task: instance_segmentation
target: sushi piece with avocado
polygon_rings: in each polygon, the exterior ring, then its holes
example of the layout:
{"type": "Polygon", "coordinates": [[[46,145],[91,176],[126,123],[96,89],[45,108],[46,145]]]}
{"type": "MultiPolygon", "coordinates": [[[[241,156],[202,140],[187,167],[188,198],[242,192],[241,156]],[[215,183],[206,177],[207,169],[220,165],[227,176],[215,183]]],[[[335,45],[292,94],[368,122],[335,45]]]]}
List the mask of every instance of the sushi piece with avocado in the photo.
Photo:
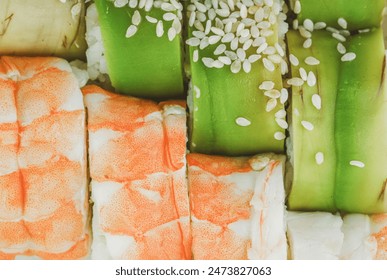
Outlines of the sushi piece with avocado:
{"type": "MultiPolygon", "coordinates": [[[[93,58],[90,62],[90,67],[94,67],[94,71],[100,69],[108,74],[112,85],[117,92],[134,96],[159,100],[164,100],[168,98],[184,98],[185,94],[184,86],[182,40],[182,13],[183,5],[175,0],[130,0],[96,0],[94,2],[98,17],[96,21],[94,12],[89,12],[92,17],[89,21],[88,27],[89,45],[89,57],[93,58]]],[[[94,73],[93,78],[99,75],[94,73]]]]}
{"type": "Polygon", "coordinates": [[[190,79],[189,99],[188,104],[190,112],[189,128],[190,132],[190,150],[199,153],[226,155],[232,156],[251,155],[264,152],[284,153],[285,131],[288,127],[284,107],[288,95],[287,90],[283,87],[281,74],[287,73],[287,65],[285,61],[285,49],[283,37],[287,30],[286,16],[283,12],[283,1],[278,0],[274,1],[207,1],[191,0],[187,6],[188,30],[188,37],[187,41],[190,66],[188,72],[190,79]]]}
{"type": "Polygon", "coordinates": [[[0,55],[35,56],[57,56],[65,58],[69,60],[78,59],[85,59],[86,42],[85,39],[85,0],[2,0],[0,3],[0,55]]]}

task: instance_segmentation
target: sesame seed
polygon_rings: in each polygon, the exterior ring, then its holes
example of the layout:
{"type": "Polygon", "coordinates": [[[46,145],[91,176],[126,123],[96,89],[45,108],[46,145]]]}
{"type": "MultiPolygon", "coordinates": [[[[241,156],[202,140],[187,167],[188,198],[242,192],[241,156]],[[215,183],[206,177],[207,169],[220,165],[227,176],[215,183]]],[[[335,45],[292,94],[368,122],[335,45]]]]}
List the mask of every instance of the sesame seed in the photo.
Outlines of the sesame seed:
{"type": "Polygon", "coordinates": [[[273,30],[266,29],[265,31],[264,29],[261,33],[262,36],[265,37],[269,37],[273,35],[274,33],[274,31],[273,30]]]}
{"type": "Polygon", "coordinates": [[[213,35],[209,37],[208,41],[210,45],[213,45],[217,43],[221,40],[221,36],[217,35],[213,35]]]}
{"type": "Polygon", "coordinates": [[[140,0],[138,6],[141,10],[142,9],[145,7],[146,1],[147,0],[140,0]]]}
{"type": "Polygon", "coordinates": [[[321,152],[317,152],[315,155],[315,160],[318,165],[321,165],[324,161],[324,154],[321,152]]]}
{"type": "Polygon", "coordinates": [[[221,42],[226,43],[228,43],[232,41],[235,37],[236,36],[232,33],[229,33],[225,34],[221,40],[221,42]]]}
{"type": "Polygon", "coordinates": [[[338,33],[332,33],[332,37],[334,37],[336,39],[341,42],[345,42],[346,40],[346,38],[342,35],[338,33]]]}
{"type": "Polygon", "coordinates": [[[364,168],[365,166],[365,164],[363,162],[355,160],[351,160],[353,161],[350,161],[350,165],[353,166],[361,168],[364,168]]]}
{"type": "Polygon", "coordinates": [[[251,65],[249,61],[248,60],[244,60],[243,63],[243,70],[247,73],[249,73],[251,70],[251,65]]]}
{"type": "Polygon", "coordinates": [[[216,27],[211,27],[211,31],[215,34],[221,36],[225,35],[225,32],[222,30],[216,27]]]}
{"type": "Polygon", "coordinates": [[[273,110],[277,105],[277,99],[271,98],[266,104],[266,112],[269,112],[273,110]]]}
{"type": "Polygon", "coordinates": [[[149,16],[147,16],[145,17],[148,22],[153,23],[157,23],[157,19],[149,16]]]}
{"type": "Polygon", "coordinates": [[[218,9],[219,5],[217,4],[219,4],[218,0],[211,0],[212,6],[215,8],[213,9],[218,9]]]}
{"type": "Polygon", "coordinates": [[[269,91],[267,90],[272,90],[274,88],[275,84],[274,82],[270,81],[266,81],[262,82],[259,86],[259,89],[269,91]]]}
{"type": "Polygon", "coordinates": [[[312,40],[313,39],[309,38],[305,40],[303,44],[303,47],[306,48],[310,48],[312,45],[312,40]]]}
{"type": "Polygon", "coordinates": [[[234,11],[235,7],[234,2],[233,0],[227,0],[227,4],[229,5],[230,9],[230,10],[234,11]]]}
{"type": "Polygon", "coordinates": [[[208,17],[210,20],[214,20],[216,17],[216,13],[214,9],[212,7],[208,12],[208,17]]]}
{"type": "Polygon", "coordinates": [[[163,19],[166,21],[171,21],[175,19],[176,17],[177,16],[173,13],[169,12],[168,13],[164,13],[163,15],[163,19]]]}
{"type": "Polygon", "coordinates": [[[258,49],[256,51],[257,54],[259,54],[263,52],[268,46],[268,45],[266,42],[264,43],[258,47],[258,49]]]}
{"type": "Polygon", "coordinates": [[[282,59],[282,57],[280,55],[276,54],[271,54],[273,55],[269,55],[268,58],[271,61],[276,64],[277,64],[281,63],[282,59]]]}
{"type": "Polygon", "coordinates": [[[163,22],[160,20],[159,20],[156,26],[156,33],[157,37],[161,37],[164,33],[164,31],[163,22]]]}
{"type": "Polygon", "coordinates": [[[321,98],[319,94],[313,94],[312,97],[312,103],[315,108],[319,110],[321,109],[321,106],[322,102],[321,98]]]}
{"type": "Polygon", "coordinates": [[[275,43],[275,44],[274,46],[280,56],[284,57],[285,55],[285,53],[283,49],[280,45],[279,43],[275,43]]]}
{"type": "Polygon", "coordinates": [[[263,52],[263,53],[268,55],[272,55],[276,53],[276,49],[272,46],[268,46],[263,52]]]}
{"type": "Polygon", "coordinates": [[[266,38],[262,37],[257,37],[253,42],[252,46],[254,47],[258,47],[265,43],[266,42],[266,38]]]}
{"type": "Polygon", "coordinates": [[[264,18],[264,10],[261,6],[261,8],[259,8],[256,12],[254,16],[254,20],[257,22],[261,22],[264,18]]]}
{"type": "Polygon", "coordinates": [[[226,46],[225,44],[221,44],[219,45],[218,45],[214,52],[214,55],[219,55],[223,53],[224,53],[225,49],[226,51],[226,46]]]}
{"type": "Polygon", "coordinates": [[[281,118],[282,119],[286,117],[286,111],[283,109],[281,109],[275,113],[275,117],[277,118],[281,118]]]}
{"type": "Polygon", "coordinates": [[[248,50],[250,48],[253,42],[253,41],[252,39],[248,39],[243,45],[242,47],[244,51],[245,49],[245,51],[248,50]]]}
{"type": "Polygon", "coordinates": [[[327,24],[324,22],[316,22],[314,25],[314,29],[316,30],[320,30],[326,28],[327,24]]]}
{"type": "Polygon", "coordinates": [[[214,62],[212,64],[213,67],[216,68],[221,68],[225,65],[220,61],[218,60],[214,60],[214,62]]]}
{"type": "Polygon", "coordinates": [[[344,45],[342,43],[338,43],[337,48],[337,49],[340,54],[344,54],[346,53],[346,49],[344,45]]]}
{"type": "Polygon", "coordinates": [[[244,61],[246,57],[246,54],[244,50],[240,48],[238,48],[236,52],[236,53],[238,57],[241,61],[244,61]]]}
{"type": "Polygon", "coordinates": [[[309,31],[312,32],[314,30],[314,26],[313,21],[309,19],[305,19],[303,23],[304,28],[309,31]]]}
{"type": "Polygon", "coordinates": [[[282,132],[275,132],[274,137],[275,139],[280,141],[285,139],[286,137],[284,133],[282,132]]]}
{"type": "Polygon", "coordinates": [[[177,8],[173,5],[169,3],[165,2],[161,4],[161,9],[164,11],[175,11],[176,9],[177,8]]]}
{"type": "Polygon", "coordinates": [[[250,121],[247,119],[242,117],[238,117],[235,121],[237,125],[244,127],[251,125],[251,121],[250,121]]]}
{"type": "Polygon", "coordinates": [[[126,33],[125,37],[128,38],[132,37],[133,36],[134,36],[138,29],[137,26],[133,25],[130,25],[127,30],[126,33]]]}
{"type": "Polygon", "coordinates": [[[299,22],[296,18],[294,21],[293,19],[292,25],[294,30],[297,30],[299,26],[299,22]]]}
{"type": "Polygon", "coordinates": [[[224,64],[227,65],[231,65],[232,61],[231,60],[228,56],[219,56],[218,59],[220,61],[224,64]]]}
{"type": "Polygon", "coordinates": [[[347,21],[343,18],[339,18],[338,20],[338,24],[344,29],[347,29],[347,21]]]}
{"type": "Polygon", "coordinates": [[[203,57],[202,60],[203,63],[206,67],[211,68],[213,67],[214,59],[206,57],[203,57]]]}
{"type": "Polygon", "coordinates": [[[301,121],[302,126],[307,130],[310,131],[312,131],[314,128],[313,124],[307,121],[301,121]]]}
{"type": "Polygon", "coordinates": [[[200,98],[201,92],[199,88],[195,85],[194,84],[194,88],[195,96],[196,98],[200,98]]]}
{"type": "Polygon", "coordinates": [[[319,65],[320,63],[320,61],[314,57],[310,56],[305,59],[305,63],[309,65],[319,65]]]}
{"type": "Polygon", "coordinates": [[[287,102],[288,98],[288,90],[284,88],[282,89],[281,90],[280,103],[283,104],[285,104],[287,102]]]}
{"type": "Polygon", "coordinates": [[[216,14],[217,14],[222,17],[226,17],[230,16],[230,11],[226,9],[217,9],[215,10],[216,14]]]}
{"type": "Polygon", "coordinates": [[[197,38],[202,39],[206,36],[204,32],[195,30],[195,31],[192,32],[192,35],[197,38]]]}
{"type": "Polygon", "coordinates": [[[366,33],[370,32],[370,29],[362,29],[357,32],[361,33],[366,33]]]}
{"type": "Polygon", "coordinates": [[[302,26],[300,26],[298,30],[299,30],[300,35],[305,38],[311,38],[312,35],[310,34],[312,33],[307,30],[302,26]]]}
{"type": "Polygon", "coordinates": [[[208,45],[209,47],[209,39],[210,38],[207,37],[203,38],[200,42],[199,49],[201,49],[201,50],[207,47],[208,45]]]}
{"type": "Polygon", "coordinates": [[[129,5],[130,8],[136,8],[138,4],[138,0],[130,0],[128,5],[129,5]]]}
{"type": "Polygon", "coordinates": [[[302,67],[299,68],[299,73],[302,80],[307,81],[308,77],[306,70],[302,67]]]}
{"type": "Polygon", "coordinates": [[[300,79],[302,78],[295,77],[293,78],[292,78],[288,80],[287,81],[288,84],[294,86],[302,86],[304,84],[304,80],[300,79]]]}
{"type": "Polygon", "coordinates": [[[315,75],[314,72],[310,71],[309,71],[307,79],[307,82],[308,86],[312,87],[316,85],[317,80],[315,75]]]}
{"type": "Polygon", "coordinates": [[[197,10],[203,13],[207,12],[207,7],[203,4],[197,1],[195,1],[194,4],[196,6],[197,10]]]}
{"type": "Polygon", "coordinates": [[[268,97],[276,99],[280,97],[280,95],[281,95],[279,90],[273,89],[265,91],[264,95],[268,97]]]}
{"type": "MultiPolygon", "coordinates": [[[[127,3],[128,5],[128,0],[115,0],[114,2],[114,6],[118,8],[120,8],[126,5],[127,3]]],[[[66,0],[62,1],[64,0],[61,0],[62,3],[66,3],[66,0]]]]}
{"type": "Polygon", "coordinates": [[[198,50],[194,50],[193,53],[193,61],[196,62],[198,61],[199,57],[199,51],[198,50]]]}
{"type": "Polygon", "coordinates": [[[154,2],[154,0],[146,0],[144,9],[145,9],[146,12],[148,12],[152,9],[154,2]]]}
{"type": "Polygon", "coordinates": [[[268,71],[273,72],[275,70],[275,66],[274,66],[273,62],[265,58],[263,58],[263,62],[264,66],[268,71]]]}
{"type": "Polygon", "coordinates": [[[297,57],[292,54],[290,54],[289,57],[290,62],[293,66],[297,66],[299,65],[299,61],[297,57]]]}
{"type": "Polygon", "coordinates": [[[173,40],[176,36],[176,32],[175,28],[172,27],[168,29],[168,37],[169,41],[173,41],[173,40]]]}
{"type": "Polygon", "coordinates": [[[341,57],[341,61],[345,62],[354,60],[356,58],[356,54],[352,52],[349,52],[345,54],[341,57]]]}
{"type": "Polygon", "coordinates": [[[335,33],[339,33],[339,30],[333,27],[328,26],[330,27],[326,27],[326,29],[328,32],[335,33]]]}
{"type": "Polygon", "coordinates": [[[256,62],[257,61],[261,58],[261,55],[253,54],[254,55],[250,55],[248,58],[249,62],[252,63],[256,62]]]}
{"type": "Polygon", "coordinates": [[[200,42],[201,42],[200,39],[193,37],[191,38],[190,38],[186,40],[186,44],[190,46],[199,46],[200,42]]]}
{"type": "Polygon", "coordinates": [[[189,19],[189,26],[191,27],[193,26],[196,19],[196,12],[194,11],[192,12],[191,13],[189,19]]]}
{"type": "Polygon", "coordinates": [[[301,4],[299,0],[297,0],[294,5],[294,12],[295,14],[299,14],[301,11],[301,4]]]}
{"type": "Polygon", "coordinates": [[[281,118],[277,118],[275,119],[277,123],[279,126],[280,127],[284,129],[287,129],[288,127],[288,123],[286,122],[287,121],[281,118]]]}
{"type": "Polygon", "coordinates": [[[235,52],[231,51],[226,51],[224,52],[226,56],[230,58],[232,60],[236,60],[237,58],[237,56],[235,52]]]}
{"type": "Polygon", "coordinates": [[[232,73],[238,73],[241,69],[241,62],[240,60],[236,60],[231,64],[230,69],[232,73]]]}
{"type": "Polygon", "coordinates": [[[240,8],[240,14],[241,18],[246,18],[248,14],[247,12],[247,8],[243,3],[240,8]]]}
{"type": "Polygon", "coordinates": [[[233,51],[237,50],[238,46],[239,43],[238,38],[235,38],[231,41],[230,46],[231,50],[235,50],[233,51]]]}

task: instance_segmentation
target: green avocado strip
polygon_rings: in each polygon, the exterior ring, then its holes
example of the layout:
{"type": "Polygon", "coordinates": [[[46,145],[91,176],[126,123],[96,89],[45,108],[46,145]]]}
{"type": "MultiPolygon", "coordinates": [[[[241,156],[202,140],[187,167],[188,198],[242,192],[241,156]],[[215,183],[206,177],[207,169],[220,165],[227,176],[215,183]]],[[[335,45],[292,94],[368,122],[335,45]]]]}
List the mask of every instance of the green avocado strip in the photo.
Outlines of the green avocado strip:
{"type": "Polygon", "coordinates": [[[376,30],[351,37],[346,45],[348,52],[356,53],[356,59],[341,64],[337,98],[335,125],[335,135],[337,154],[337,172],[335,198],[337,207],[343,211],[365,213],[376,213],[387,212],[387,193],[386,189],[387,179],[387,84],[386,86],[383,34],[382,28],[376,30]],[[356,166],[350,165],[350,161],[358,161],[365,164],[363,168],[356,166]]]}
{"type": "Polygon", "coordinates": [[[336,49],[337,41],[331,37],[329,32],[321,31],[314,31],[313,36],[313,46],[307,49],[303,48],[304,38],[296,31],[289,31],[287,37],[289,52],[297,57],[300,63],[298,66],[290,65],[292,77],[300,77],[299,71],[302,66],[307,72],[313,71],[317,79],[316,85],[311,87],[305,83],[301,87],[293,86],[288,116],[291,124],[290,129],[291,143],[292,151],[293,179],[290,194],[288,198],[288,205],[291,210],[309,210],[334,211],[335,163],[336,159],[334,137],[334,126],[336,94],[339,70],[339,55],[336,49]],[[321,97],[321,108],[319,111],[312,103],[312,96],[317,94],[321,97]],[[311,56],[319,60],[320,64],[311,66],[304,62],[306,58],[311,56]],[[302,125],[301,121],[307,121],[313,124],[314,128],[311,132],[302,125]],[[322,153],[324,159],[322,163],[318,164],[315,157],[317,153],[322,153]]]}
{"type": "MultiPolygon", "coordinates": [[[[338,18],[344,18],[348,24],[348,29],[352,31],[362,29],[376,27],[380,27],[382,20],[382,12],[385,5],[385,0],[299,0],[301,7],[301,11],[297,17],[301,24],[306,19],[310,19],[314,22],[324,22],[329,26],[337,28],[341,28],[338,22],[338,18]]],[[[289,0],[294,11],[294,5],[297,0],[289,0]]]]}
{"type": "Polygon", "coordinates": [[[182,56],[181,36],[177,36],[170,42],[166,33],[172,24],[172,21],[164,22],[164,34],[161,38],[156,36],[156,24],[148,22],[145,18],[146,14],[158,20],[162,20],[163,10],[154,8],[150,11],[139,10],[142,19],[139,25],[136,34],[127,39],[125,35],[127,30],[131,23],[132,16],[135,10],[127,6],[122,8],[116,8],[112,2],[107,0],[96,0],[95,2],[98,12],[109,76],[113,86],[118,92],[135,96],[148,98],[159,99],[184,97],[184,85],[182,56]]]}

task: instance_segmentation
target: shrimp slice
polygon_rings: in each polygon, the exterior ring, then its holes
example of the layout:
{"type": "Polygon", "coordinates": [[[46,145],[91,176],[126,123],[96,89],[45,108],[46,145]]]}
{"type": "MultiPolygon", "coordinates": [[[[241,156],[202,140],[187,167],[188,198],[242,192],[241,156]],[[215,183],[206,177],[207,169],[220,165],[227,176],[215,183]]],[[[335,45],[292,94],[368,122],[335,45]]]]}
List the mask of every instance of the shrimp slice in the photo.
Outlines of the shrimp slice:
{"type": "Polygon", "coordinates": [[[92,197],[94,203],[92,259],[191,259],[191,244],[189,220],[189,207],[185,165],[186,125],[185,105],[178,102],[155,103],[151,101],[116,95],[95,86],[88,86],[83,89],[88,114],[89,149],[92,197]]]}
{"type": "Polygon", "coordinates": [[[67,62],[56,58],[48,58],[0,57],[0,85],[1,89],[0,110],[0,154],[1,158],[0,171],[0,259],[9,259],[33,256],[45,259],[62,259],[83,258],[87,256],[89,251],[88,212],[86,161],[86,138],[85,115],[81,92],[67,62]]]}
{"type": "Polygon", "coordinates": [[[284,216],[283,157],[269,154],[250,158],[233,158],[195,154],[189,154],[187,158],[192,227],[192,249],[194,259],[287,259],[287,246],[285,234],[284,216]]]}

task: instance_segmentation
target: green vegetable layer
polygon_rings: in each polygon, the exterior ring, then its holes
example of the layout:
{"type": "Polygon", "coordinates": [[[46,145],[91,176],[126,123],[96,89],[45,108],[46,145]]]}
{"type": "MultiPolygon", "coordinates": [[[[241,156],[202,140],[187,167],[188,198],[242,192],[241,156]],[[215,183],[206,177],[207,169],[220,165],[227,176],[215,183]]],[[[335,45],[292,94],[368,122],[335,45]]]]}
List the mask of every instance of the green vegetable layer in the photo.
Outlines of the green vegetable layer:
{"type": "Polygon", "coordinates": [[[127,6],[122,8],[116,8],[113,3],[107,0],[96,0],[95,2],[97,7],[102,34],[109,75],[111,80],[112,84],[118,92],[135,96],[159,99],[184,97],[183,69],[181,43],[181,35],[176,36],[171,42],[168,38],[167,33],[172,24],[172,21],[164,21],[164,35],[160,37],[156,37],[156,24],[148,22],[144,17],[147,15],[161,21],[164,12],[160,9],[154,8],[150,11],[139,10],[141,17],[141,21],[138,26],[138,30],[132,37],[128,38],[125,37],[128,28],[131,24],[133,14],[136,9],[132,9],[127,6]]]}

